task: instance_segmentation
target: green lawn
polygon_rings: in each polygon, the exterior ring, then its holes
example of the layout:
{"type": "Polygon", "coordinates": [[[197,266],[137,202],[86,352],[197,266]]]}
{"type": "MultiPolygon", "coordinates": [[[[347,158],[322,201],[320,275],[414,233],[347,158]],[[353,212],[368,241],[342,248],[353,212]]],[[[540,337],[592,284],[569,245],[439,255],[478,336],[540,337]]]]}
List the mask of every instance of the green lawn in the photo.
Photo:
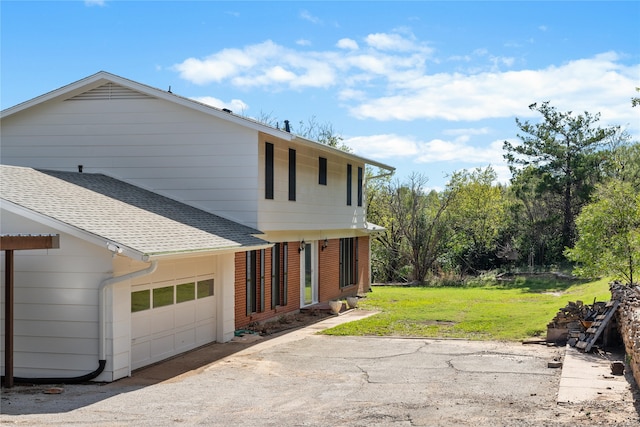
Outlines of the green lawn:
{"type": "Polygon", "coordinates": [[[586,304],[592,304],[595,298],[599,301],[608,301],[610,297],[607,279],[584,283],[571,281],[517,278],[515,282],[502,282],[490,281],[478,286],[458,287],[411,287],[377,286],[359,302],[359,308],[382,311],[377,315],[355,322],[351,322],[326,330],[325,334],[340,335],[405,336],[439,338],[460,338],[476,340],[521,340],[529,338],[546,336],[546,327],[560,309],[570,301],[582,300],[586,304]]]}

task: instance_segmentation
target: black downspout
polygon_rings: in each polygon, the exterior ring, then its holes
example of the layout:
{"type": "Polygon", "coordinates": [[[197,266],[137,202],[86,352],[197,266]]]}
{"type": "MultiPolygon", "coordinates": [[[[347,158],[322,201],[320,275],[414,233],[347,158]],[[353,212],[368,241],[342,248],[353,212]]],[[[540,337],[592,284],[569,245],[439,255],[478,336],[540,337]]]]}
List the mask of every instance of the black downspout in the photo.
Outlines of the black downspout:
{"type": "Polygon", "coordinates": [[[89,381],[95,378],[102,373],[106,365],[106,360],[99,360],[99,364],[98,368],[94,371],[90,373],[80,376],[72,377],[62,377],[40,378],[30,378],[14,377],[14,382],[20,383],[43,384],[75,384],[89,381]]]}

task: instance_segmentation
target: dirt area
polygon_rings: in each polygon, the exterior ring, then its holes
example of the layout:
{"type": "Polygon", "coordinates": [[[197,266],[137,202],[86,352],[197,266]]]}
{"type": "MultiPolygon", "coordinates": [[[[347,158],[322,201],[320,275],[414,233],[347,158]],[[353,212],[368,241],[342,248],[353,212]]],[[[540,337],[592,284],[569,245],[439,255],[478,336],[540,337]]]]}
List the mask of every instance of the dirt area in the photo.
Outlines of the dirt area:
{"type": "Polygon", "coordinates": [[[256,323],[249,324],[246,330],[260,334],[262,336],[269,336],[291,330],[304,327],[323,320],[332,315],[329,311],[325,310],[314,309],[298,313],[285,314],[276,319],[261,323],[256,322],[256,323]]]}
{"type": "Polygon", "coordinates": [[[570,405],[557,405],[557,416],[555,421],[550,420],[549,426],[555,422],[559,425],[592,426],[636,426],[640,425],[640,420],[638,402],[639,397],[636,391],[635,396],[635,402],[626,400],[622,397],[616,401],[609,401],[603,402],[593,401],[570,405]]]}

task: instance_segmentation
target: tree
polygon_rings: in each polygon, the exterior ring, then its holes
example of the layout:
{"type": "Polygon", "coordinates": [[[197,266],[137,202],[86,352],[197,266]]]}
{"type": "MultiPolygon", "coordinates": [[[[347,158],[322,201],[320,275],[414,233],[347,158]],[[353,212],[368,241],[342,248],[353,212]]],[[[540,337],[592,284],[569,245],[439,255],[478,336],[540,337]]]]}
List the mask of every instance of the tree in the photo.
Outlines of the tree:
{"type": "Polygon", "coordinates": [[[447,238],[450,255],[455,258],[454,262],[460,265],[461,271],[489,269],[496,266],[496,253],[501,230],[505,228],[506,212],[506,202],[503,188],[496,184],[497,176],[492,167],[484,169],[478,168],[470,172],[465,170],[453,174],[448,185],[455,194],[447,210],[446,221],[451,233],[447,238]]]}
{"type": "MultiPolygon", "coordinates": [[[[330,122],[319,123],[314,115],[305,122],[299,120],[297,129],[291,124],[288,125],[290,131],[296,133],[300,136],[341,150],[347,152],[351,152],[351,148],[347,145],[343,143],[344,138],[338,133],[335,130],[330,122]]],[[[270,113],[263,112],[261,111],[257,119],[258,122],[281,129],[286,129],[288,121],[286,120],[282,123],[270,113]]]]}
{"type": "Polygon", "coordinates": [[[314,115],[305,122],[300,121],[298,126],[297,133],[301,136],[341,150],[347,152],[351,152],[351,148],[343,143],[343,137],[335,131],[332,124],[328,122],[322,123],[318,122],[314,115]]]}
{"type": "Polygon", "coordinates": [[[540,105],[533,103],[529,108],[542,114],[542,121],[536,124],[516,118],[516,123],[522,133],[518,135],[522,142],[518,146],[505,140],[503,147],[506,152],[504,157],[509,164],[513,175],[517,176],[523,168],[532,167],[539,180],[536,193],[552,192],[562,196],[560,236],[562,247],[569,247],[573,245],[575,228],[574,220],[581,207],[586,203],[595,185],[601,179],[600,166],[604,159],[596,154],[607,138],[616,132],[617,128],[604,128],[596,127],[600,114],[592,115],[588,112],[575,116],[570,112],[559,112],[546,101],[540,105]]]}
{"type": "Polygon", "coordinates": [[[632,136],[626,131],[620,130],[611,137],[608,143],[609,147],[604,166],[604,170],[607,177],[631,183],[636,191],[640,191],[640,143],[636,142],[632,142],[632,136]]]}
{"type": "Polygon", "coordinates": [[[579,237],[574,248],[566,250],[566,254],[569,259],[580,264],[574,270],[579,276],[594,277],[604,275],[612,275],[616,279],[622,279],[632,285],[637,278],[637,273],[640,268],[640,195],[629,183],[616,180],[612,180],[608,183],[599,187],[595,197],[595,201],[585,207],[576,220],[577,228],[579,237]]]}
{"type": "Polygon", "coordinates": [[[376,281],[383,282],[399,282],[406,281],[402,269],[406,263],[403,259],[401,248],[403,242],[401,233],[399,229],[399,223],[394,217],[391,211],[392,188],[391,175],[377,174],[380,178],[372,179],[372,172],[367,168],[366,191],[367,221],[383,227],[383,231],[374,234],[371,247],[372,278],[376,281]]]}
{"type": "Polygon", "coordinates": [[[426,192],[425,187],[428,180],[424,175],[412,173],[404,185],[397,184],[391,189],[390,210],[392,216],[397,223],[398,229],[404,243],[400,249],[406,251],[406,257],[410,262],[412,270],[412,280],[423,283],[439,256],[444,233],[443,214],[454,194],[455,190],[446,191],[440,194],[435,191],[426,192]]]}
{"type": "Polygon", "coordinates": [[[530,267],[537,265],[547,266],[563,258],[563,249],[559,226],[562,220],[562,195],[541,190],[544,186],[538,173],[532,166],[521,169],[512,180],[507,192],[509,217],[508,221],[509,235],[513,239],[515,248],[523,255],[520,259],[522,265],[526,261],[530,267]]]}

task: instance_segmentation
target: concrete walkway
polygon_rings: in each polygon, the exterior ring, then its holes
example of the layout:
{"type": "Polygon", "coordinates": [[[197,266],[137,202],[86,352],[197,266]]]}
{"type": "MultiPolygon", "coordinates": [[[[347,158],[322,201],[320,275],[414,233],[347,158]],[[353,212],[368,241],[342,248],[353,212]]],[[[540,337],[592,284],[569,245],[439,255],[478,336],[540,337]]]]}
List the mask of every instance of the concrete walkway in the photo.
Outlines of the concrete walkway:
{"type": "Polygon", "coordinates": [[[589,353],[584,353],[573,347],[567,345],[564,358],[557,400],[559,404],[579,403],[589,401],[606,401],[619,400],[621,395],[628,393],[631,386],[634,382],[633,377],[627,372],[623,375],[613,375],[610,366],[613,361],[624,361],[624,352],[608,353],[597,352],[589,353]]]}

